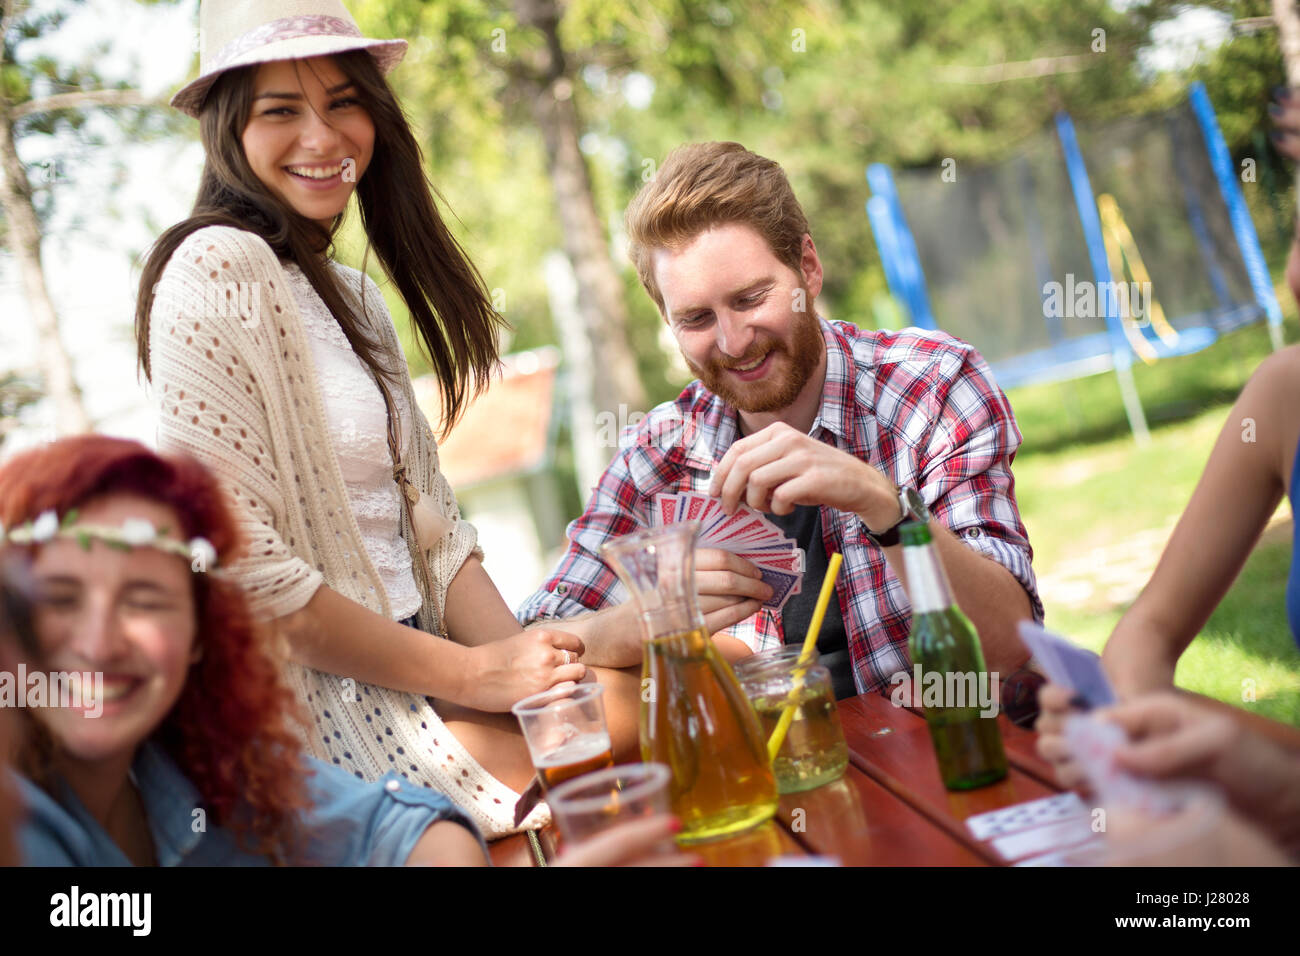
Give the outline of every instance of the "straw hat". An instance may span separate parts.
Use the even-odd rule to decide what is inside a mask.
[[[210,86],[221,73],[234,68],[272,61],[314,57],[361,49],[369,51],[382,73],[387,73],[403,58],[408,44],[405,40],[366,39],[340,0],[201,0],[199,23],[200,53],[200,76],[180,90],[170,101],[171,105],[196,118]]]

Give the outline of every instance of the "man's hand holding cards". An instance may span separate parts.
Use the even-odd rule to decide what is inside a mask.
[[[655,524],[663,525],[686,521],[699,521],[701,526],[696,548],[721,550],[738,556],[757,569],[762,582],[770,588],[771,595],[761,602],[763,606],[778,614],[792,595],[800,593],[804,568],[804,551],[760,513],[743,506],[730,516],[724,512],[718,499],[699,492],[686,492],[678,494],[660,494],[654,499],[652,519]]]

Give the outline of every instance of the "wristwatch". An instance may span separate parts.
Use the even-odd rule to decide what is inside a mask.
[[[901,540],[899,528],[908,521],[915,521],[928,524],[931,518],[930,512],[923,498],[915,489],[908,487],[900,487],[897,492],[901,510],[901,516],[898,522],[887,530],[878,534],[872,531],[863,520],[862,526],[866,535],[881,548],[896,546]]]
[[[1035,661],[1032,657],[1011,674],[1001,680],[1001,700],[1002,710],[1011,721],[1021,727],[1032,728],[1039,713],[1038,692],[1048,681],[1041,673]]]

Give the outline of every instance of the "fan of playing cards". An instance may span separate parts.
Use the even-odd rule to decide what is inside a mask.
[[[731,516],[723,511],[720,500],[698,492],[657,495],[654,500],[653,522],[662,525],[686,521],[700,521],[701,528],[697,541],[697,547],[719,549],[734,553],[753,563],[759,570],[763,579],[773,590],[773,595],[762,606],[778,613],[793,595],[800,593],[805,563],[803,550],[779,528],[760,513],[743,505]]]

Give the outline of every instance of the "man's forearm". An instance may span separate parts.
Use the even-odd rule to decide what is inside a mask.
[[[1033,619],[1032,606],[1024,587],[1004,566],[962,544],[952,532],[935,519],[930,526],[934,544],[952,589],[954,600],[975,627],[979,637],[987,669],[1007,676],[1024,665],[1030,655],[1017,633],[1017,622]],[[888,562],[906,589],[907,583],[901,544],[884,550]]]
[[[577,635],[584,643],[586,650],[580,660],[589,666],[621,668],[641,665],[642,623],[639,619],[635,603],[628,603],[562,619],[539,619],[530,623],[528,629],[544,627],[550,630],[562,630]],[[751,649],[741,641],[720,631],[712,636],[715,644],[727,663],[733,663],[751,654]]]
[[[580,660],[589,666],[620,668],[640,664],[639,657],[635,660],[630,659],[626,637],[629,631],[639,635],[641,625],[637,619],[635,606],[631,602],[565,618],[540,618],[528,624],[526,629],[544,628],[565,631],[580,637],[586,649]]]

